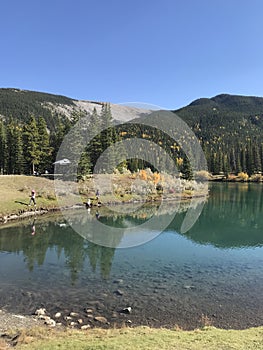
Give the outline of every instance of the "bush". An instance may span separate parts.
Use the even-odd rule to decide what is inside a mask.
[[[262,175],[260,174],[255,174],[250,177],[250,181],[255,182],[261,182],[263,179]]]
[[[240,172],[239,174],[238,172],[237,179],[237,180],[245,182],[246,181],[248,181],[249,177],[249,175],[248,174],[244,172]]]
[[[208,171],[202,170],[201,171],[197,171],[195,174],[195,179],[198,181],[206,181],[210,179],[211,178],[211,174]]]

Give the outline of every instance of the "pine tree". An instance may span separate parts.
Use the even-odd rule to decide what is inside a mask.
[[[24,156],[26,164],[26,168],[25,170],[27,174],[34,174],[38,165],[40,161],[40,152],[38,143],[39,139],[38,129],[37,127],[36,120],[34,116],[31,116],[29,122],[30,123],[25,124],[23,128],[23,136]]]
[[[62,124],[61,120],[59,120],[56,126],[56,128],[54,132],[50,134],[50,146],[52,151],[52,155],[51,156],[52,162],[55,162],[57,153],[62,142],[66,132],[66,128],[64,124]]]
[[[14,173],[17,174],[23,174],[24,170],[24,163],[23,148],[22,133],[22,129],[20,126],[16,125],[14,129],[15,150],[14,158],[15,156],[14,165]]]
[[[243,146],[240,153],[240,159],[241,171],[246,172],[247,172],[247,166],[246,151],[245,147]]]
[[[262,165],[261,163],[260,150],[258,144],[255,144],[253,147],[252,154],[253,152],[254,160],[254,172],[257,173],[261,172]]]
[[[12,120],[6,127],[6,139],[7,145],[6,164],[6,168],[7,174],[14,174],[15,156],[15,149],[14,130],[14,124]]]
[[[102,127],[103,131],[101,133],[101,142],[102,150],[105,151],[107,150],[107,157],[105,156],[101,158],[99,166],[99,172],[111,173],[114,169],[115,159],[115,155],[110,146],[114,143],[114,139],[115,135],[114,134],[113,121],[110,106],[109,104],[104,104],[102,108],[101,115]]]
[[[255,169],[254,158],[252,146],[251,142],[249,142],[247,146],[246,155],[246,166],[248,175],[251,176],[254,172],[255,174]]]
[[[182,168],[181,170],[183,174],[183,178],[187,180],[192,180],[193,178],[193,172],[190,162],[186,156],[185,155],[183,162]]]
[[[44,172],[45,170],[50,168],[52,161],[52,157],[51,159],[52,153],[52,149],[50,145],[50,139],[49,134],[47,130],[47,126],[45,121],[43,117],[39,117],[37,125],[38,129],[38,146],[37,144],[39,151],[39,164],[38,169],[40,173]]]
[[[89,155],[91,168],[93,170],[96,164],[97,160],[102,152],[101,133],[100,134],[101,124],[101,120],[97,112],[96,108],[94,108],[94,109],[91,116],[89,126],[89,136],[91,140],[87,146],[87,151]]]
[[[4,122],[1,121],[0,124],[0,174],[4,174],[6,171],[6,167],[7,149],[6,132],[6,128]]]

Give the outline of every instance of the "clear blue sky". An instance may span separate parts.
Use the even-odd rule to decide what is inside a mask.
[[[263,0],[73,0],[5,0],[0,3],[1,62],[0,87],[14,87],[60,94],[79,99],[115,102],[137,101],[155,104],[165,108],[175,109],[185,105],[200,97],[210,97],[222,93],[263,96]]]

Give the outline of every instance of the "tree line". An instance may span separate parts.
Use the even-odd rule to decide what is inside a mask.
[[[0,121],[0,174],[32,174],[36,173],[53,172],[57,153],[64,137],[75,124],[79,122],[80,127],[86,130],[92,139],[85,147],[80,157],[78,168],[79,177],[93,172],[99,158],[104,151],[108,150],[106,158],[100,158],[100,164],[97,171],[104,172],[110,172],[117,168],[120,172],[127,168],[132,172],[149,167],[154,171],[162,169],[172,173],[176,167],[185,179],[191,179],[194,171],[186,154],[183,149],[183,145],[191,141],[187,139],[188,135],[181,135],[181,139],[177,142],[166,134],[155,128],[143,124],[130,123],[115,125],[112,117],[110,104],[104,103],[99,114],[95,107],[91,114],[84,112],[74,111],[69,119],[60,117],[52,128],[48,128],[45,118],[41,116],[31,115],[28,121],[21,119],[10,118]],[[215,132],[209,135],[204,125],[200,128],[199,122],[194,124],[193,130],[199,139],[207,160],[208,170],[215,174],[222,172],[226,174],[233,173],[246,172],[250,175],[263,171],[263,145],[259,136],[255,136],[253,140],[247,135],[243,140],[237,133],[231,137],[223,137],[223,132]],[[140,159],[140,153],[144,153],[144,144],[139,147],[139,154],[127,157],[125,149],[120,141],[135,138],[153,141],[164,153],[153,148],[152,153],[153,159]],[[84,131],[76,128],[73,134],[73,140],[69,147],[78,153],[80,138],[78,134]],[[114,144],[117,147],[111,148]],[[83,125],[80,120],[84,120]]]

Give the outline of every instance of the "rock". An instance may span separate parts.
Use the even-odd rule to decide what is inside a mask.
[[[89,325],[82,325],[81,328],[83,330],[87,330],[88,329],[92,327]]]
[[[113,283],[118,284],[123,284],[123,280],[121,279],[117,279],[113,281]]]
[[[79,314],[75,312],[71,312],[70,315],[72,317],[78,317],[79,315]]]
[[[128,308],[125,308],[120,311],[121,313],[130,314],[132,310],[132,308],[130,307],[126,307]]]
[[[87,317],[91,319],[93,319],[93,314],[87,314]]]
[[[70,316],[65,316],[65,320],[67,321],[72,320],[72,317]]]
[[[103,309],[105,307],[103,303],[97,300],[98,301],[93,301],[89,302],[90,305],[96,307],[97,310],[98,308]],[[88,307],[89,309],[89,306]]]
[[[191,285],[184,285],[183,288],[186,289],[195,289],[195,286]]]
[[[119,290],[114,291],[114,295],[115,294],[119,296],[121,296],[125,293],[123,291],[118,289]]]
[[[76,326],[78,324],[76,322],[72,321],[70,324],[70,326]]]
[[[45,319],[45,324],[49,326],[54,327],[56,326],[56,324],[55,320],[51,319],[47,319],[46,321]]]
[[[89,308],[87,310],[86,308],[86,313],[89,313],[87,314],[92,313],[93,313],[93,309]]]
[[[94,320],[101,323],[106,324],[108,321],[105,317],[101,316],[96,316],[98,317],[94,317]]]
[[[35,315],[40,316],[44,316],[46,313],[46,309],[44,308],[39,308],[41,309],[38,309],[35,311]]]
[[[63,315],[59,312],[58,312],[54,315],[55,318],[59,318]]]
[[[50,316],[44,315],[40,315],[36,317],[41,320],[45,320],[45,321],[50,319]]]

